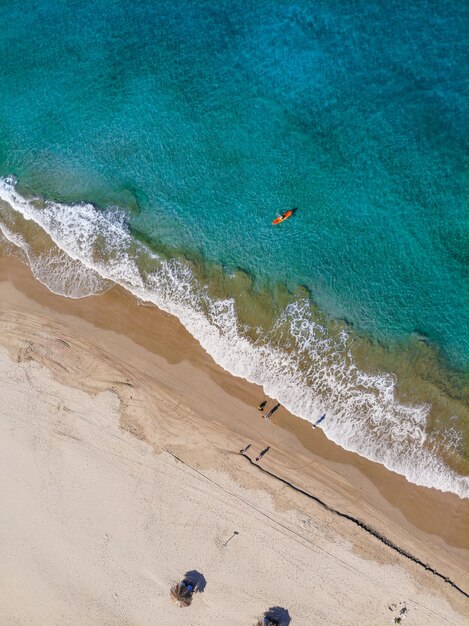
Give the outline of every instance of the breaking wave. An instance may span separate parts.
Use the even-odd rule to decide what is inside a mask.
[[[287,306],[269,331],[255,342],[248,337],[236,314],[236,304],[233,298],[219,299],[210,296],[208,287],[198,282],[189,266],[179,259],[164,259],[130,236],[123,212],[116,210],[100,211],[90,204],[69,205],[25,198],[16,191],[14,178],[0,179],[0,199],[26,220],[31,220],[45,231],[60,251],[60,255],[31,256],[26,240],[0,223],[3,235],[26,253],[36,277],[54,292],[74,298],[99,292],[116,282],[140,299],[176,316],[218,364],[231,373],[263,386],[266,394],[277,399],[295,415],[313,423],[321,413],[327,413],[327,419],[321,424],[327,437],[344,448],[384,465],[416,484],[454,493],[461,497],[469,497],[469,479],[456,473],[439,458],[437,444],[429,439],[426,428],[430,405],[406,405],[396,400],[396,379],[391,373],[369,374],[356,366],[351,355],[351,337],[344,330],[337,336],[331,336],[325,327],[315,320],[308,300],[300,300]]]

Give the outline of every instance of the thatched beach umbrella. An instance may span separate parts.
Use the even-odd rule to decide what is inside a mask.
[[[171,599],[180,607],[187,607],[191,604],[192,600],[193,591],[193,587],[185,581],[176,584],[171,587],[170,594]]]
[[[256,626],[279,626],[279,625],[278,621],[268,617],[262,617],[264,618],[259,618],[259,619],[256,624]]]

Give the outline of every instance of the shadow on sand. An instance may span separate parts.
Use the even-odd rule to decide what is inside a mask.
[[[185,573],[184,579],[191,583],[194,587],[194,592],[200,592],[198,593],[204,592],[207,583],[205,577],[201,573],[196,570],[192,570]]]
[[[276,606],[268,609],[264,614],[264,620],[267,619],[268,621],[267,623],[275,624],[277,626],[287,626],[291,623],[291,619],[288,610],[282,607]]]

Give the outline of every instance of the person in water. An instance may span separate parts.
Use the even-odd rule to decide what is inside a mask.
[[[264,419],[266,419],[270,418],[273,413],[278,410],[278,409],[281,405],[282,404],[278,403],[270,410],[268,414],[264,416]]]
[[[263,401],[258,405],[258,409],[259,411],[263,411],[267,403],[267,401],[265,400]]]

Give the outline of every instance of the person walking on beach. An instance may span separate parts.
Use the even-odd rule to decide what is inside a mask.
[[[313,428],[316,428],[317,424],[318,425],[325,419],[326,415],[327,414],[323,414],[313,425]]]
[[[278,409],[281,405],[282,404],[278,403],[271,409],[267,415],[263,416],[265,420],[266,419],[269,419],[274,412],[278,410]]]
[[[239,451],[240,454],[244,454],[251,446],[251,444],[248,444],[247,446]]]
[[[263,450],[259,454],[257,458],[256,456],[256,461],[258,461],[270,450],[270,446],[269,446]]]
[[[265,400],[263,401],[258,405],[258,409],[259,411],[263,411],[267,403],[267,401]]]

